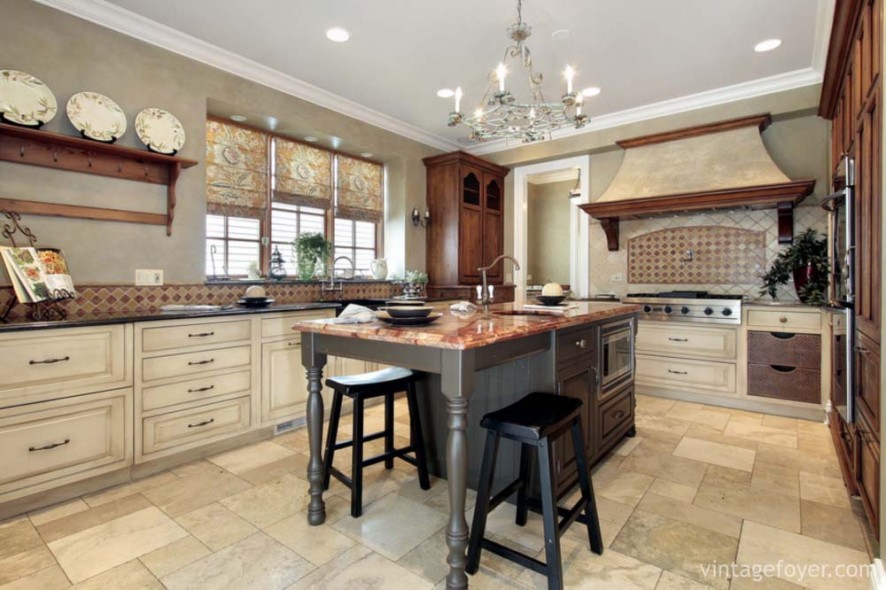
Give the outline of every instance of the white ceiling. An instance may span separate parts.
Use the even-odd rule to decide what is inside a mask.
[[[516,20],[516,0],[311,0],[107,0],[38,0],[202,60],[241,74],[256,68],[256,79],[439,147],[450,147],[466,135],[464,128],[449,128],[445,123],[453,102],[434,95],[439,88],[461,86],[465,89],[464,111],[472,110],[484,92],[487,74],[501,59],[508,42],[505,29]],[[735,99],[730,88],[741,88],[741,97],[820,81],[834,0],[524,0],[523,15],[534,31],[529,41],[537,71],[545,73],[547,99],[559,97],[565,89],[561,71],[567,63],[577,68],[577,87],[600,86],[602,94],[585,102],[592,119],[677,99],[687,99],[686,105],[699,104],[691,98],[705,92],[716,100]],[[773,36],[784,40],[783,46],[769,53],[754,53],[753,44]],[[347,43],[333,43],[324,36],[330,26],[342,26],[352,33]],[[509,86],[519,99],[525,84],[513,74]],[[564,28],[570,31],[569,39],[554,42],[551,32]],[[206,43],[231,52],[214,52]]]

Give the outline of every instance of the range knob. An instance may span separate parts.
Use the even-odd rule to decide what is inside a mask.
[[[713,314],[713,309],[709,307],[706,307],[704,310],[704,314],[707,316],[709,316]]]
[[[673,310],[671,306],[670,305],[666,305],[663,310],[664,310],[665,313],[670,314]]]
[[[724,308],[722,311],[722,315],[727,316],[727,317],[732,315],[732,310],[729,308]]]
[[[684,314],[684,315],[689,314],[690,310],[687,306],[683,306],[681,309],[681,313]]]
[[[649,305],[644,305],[643,310],[645,313],[649,313],[652,311],[652,307]]]

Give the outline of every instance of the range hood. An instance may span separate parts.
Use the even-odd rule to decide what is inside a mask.
[[[619,220],[685,213],[740,208],[778,210],[778,243],[790,243],[793,239],[793,208],[814,190],[815,180],[791,181],[773,161],[762,141],[761,134],[772,121],[769,113],[738,119],[619,141],[615,143],[626,150],[622,164],[614,179],[603,195],[593,203],[580,205],[584,211],[600,221],[607,238],[609,251],[619,250]]]

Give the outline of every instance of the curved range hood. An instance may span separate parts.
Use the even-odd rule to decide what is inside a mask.
[[[790,243],[793,239],[793,208],[814,190],[815,180],[791,181],[771,159],[760,134],[771,122],[770,114],[765,114],[615,142],[627,152],[618,173],[603,195],[593,203],[580,205],[584,211],[600,221],[608,240],[608,250],[617,251],[620,219],[634,219],[654,216],[738,208],[761,209],[778,209],[779,243]]]

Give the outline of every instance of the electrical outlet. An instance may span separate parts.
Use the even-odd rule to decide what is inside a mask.
[[[624,281],[624,277],[623,273],[616,273],[612,275],[611,276],[611,281],[614,282],[622,282]]]
[[[162,269],[136,269],[135,274],[135,286],[162,286],[164,283],[164,273]]]

